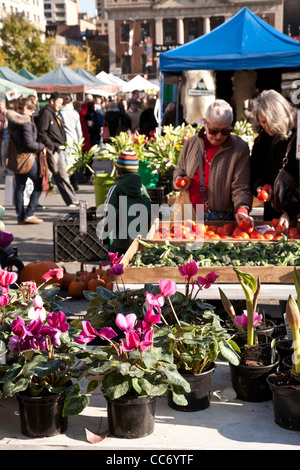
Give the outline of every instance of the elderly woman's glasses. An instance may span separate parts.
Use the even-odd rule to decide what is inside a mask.
[[[228,136],[231,132],[231,128],[226,128],[220,129],[210,128],[207,124],[207,129],[209,134],[213,136],[215,136],[219,133],[223,134],[221,135],[224,136]]]

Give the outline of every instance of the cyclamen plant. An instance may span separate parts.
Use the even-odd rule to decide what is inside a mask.
[[[84,348],[75,343],[74,338],[78,336],[78,330],[69,326],[65,312],[59,311],[46,312],[50,304],[39,295],[40,289],[44,287],[46,292],[57,291],[51,286],[44,286],[48,279],[53,278],[59,280],[63,275],[63,268],[47,271],[43,277],[45,282],[37,287],[34,282],[21,283],[17,291],[10,292],[10,285],[17,280],[14,273],[7,273],[0,269],[0,280],[2,291],[2,296],[8,296],[9,300],[3,308],[2,323],[0,338],[6,346],[7,352],[7,363],[0,364],[0,372],[1,394],[8,397],[14,396],[18,393],[34,396],[38,396],[63,392],[66,396],[63,414],[66,416],[79,413],[88,405],[89,401],[88,397],[81,394],[80,386],[77,380],[81,376],[79,357]],[[75,378],[75,384],[71,380]]]

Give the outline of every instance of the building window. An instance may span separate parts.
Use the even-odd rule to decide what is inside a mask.
[[[130,28],[129,24],[122,24],[121,27],[121,42],[124,43],[128,43],[129,41],[129,34]]]
[[[144,42],[146,38],[150,38],[150,23],[143,23],[141,24],[140,37],[140,43],[142,43]]]
[[[51,16],[51,13],[46,12],[45,14],[44,12],[44,16],[47,18],[51,18],[52,14]]]
[[[44,9],[46,10],[50,10],[51,8],[51,4],[44,4]]]
[[[121,68],[122,70],[122,74],[130,74],[131,72],[131,56],[127,55],[123,55],[122,58]]]
[[[65,4],[61,3],[57,4],[55,4],[55,8],[58,9],[62,10],[63,9],[65,8]]]
[[[188,24],[188,41],[191,41],[195,39],[200,36],[199,31],[199,25],[198,21],[189,21]]]
[[[168,21],[164,23],[164,41],[166,44],[175,43],[176,41],[176,22],[174,21]]]
[[[224,19],[225,20],[223,16],[217,16],[215,17],[211,17],[210,20],[210,29],[212,30],[224,23]]]

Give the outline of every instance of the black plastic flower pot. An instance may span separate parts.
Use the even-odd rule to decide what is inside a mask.
[[[296,431],[300,431],[300,388],[293,387],[288,385],[282,376],[285,377],[289,377],[290,371],[286,371],[280,374],[273,374],[268,377],[267,382],[272,394],[273,402],[274,417],[276,424],[285,429]]]
[[[19,404],[21,431],[25,436],[34,438],[49,437],[63,433],[67,429],[68,423],[68,418],[61,415],[65,400],[64,394],[55,395],[39,396],[36,397],[23,395],[21,393],[16,396]]]
[[[272,396],[270,389],[267,383],[267,378],[269,375],[277,370],[279,363],[279,356],[277,355],[275,362],[271,364],[259,366],[239,365],[237,366],[230,364],[230,372],[232,385],[237,395],[237,398],[243,401],[252,402],[261,402],[270,400]]]
[[[191,390],[189,393],[185,392],[184,395],[187,401],[187,405],[177,405],[172,399],[172,392],[168,392],[168,406],[173,409],[180,411],[189,412],[204,410],[210,406],[210,397],[212,378],[216,367],[213,362],[208,370],[200,374],[181,373],[182,377],[190,384]]]
[[[108,423],[110,434],[116,437],[129,439],[140,438],[151,434],[154,430],[156,406],[156,397],[142,396],[138,396],[134,397],[130,396],[124,396],[114,400],[105,397],[107,402],[107,409]]]

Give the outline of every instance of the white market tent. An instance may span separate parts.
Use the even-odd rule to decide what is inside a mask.
[[[138,75],[131,80],[127,83],[125,87],[124,92],[131,92],[135,90],[144,91],[154,91],[158,92],[161,88],[150,81],[144,79],[142,76]]]
[[[120,90],[120,92],[123,92],[124,87],[127,85],[127,82],[114,75],[110,73],[109,74],[104,71],[101,71],[100,73],[96,75],[96,78],[106,83],[108,84],[106,85],[111,85],[118,86]]]

